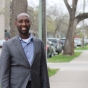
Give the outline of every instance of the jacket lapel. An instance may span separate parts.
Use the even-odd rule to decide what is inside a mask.
[[[29,62],[28,61],[24,51],[20,42],[19,36],[16,36],[16,37],[13,41],[17,49],[23,58],[23,60],[24,58],[29,66],[30,66]]]
[[[32,64],[33,65],[35,59],[36,53],[36,43],[37,43],[35,38],[33,38],[34,48],[34,53],[33,57]]]

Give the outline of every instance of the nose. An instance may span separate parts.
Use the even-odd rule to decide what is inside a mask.
[[[27,24],[24,22],[23,21],[22,26],[25,26]]]

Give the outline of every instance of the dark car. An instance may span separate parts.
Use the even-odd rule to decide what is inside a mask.
[[[55,51],[59,54],[61,51],[62,53],[62,45],[59,38],[48,38],[48,40],[52,42],[55,48]]]
[[[62,46],[63,50],[64,48],[66,38],[62,38],[60,39]]]
[[[66,38],[61,38],[60,40],[62,44],[62,48],[64,49]],[[78,47],[77,46],[77,44],[74,40],[74,48]]]
[[[55,49],[53,45],[50,41],[47,40],[46,48],[47,52],[47,56],[48,58],[54,56],[55,54]]]

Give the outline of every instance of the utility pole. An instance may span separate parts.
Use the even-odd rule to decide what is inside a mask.
[[[44,42],[44,46],[46,49],[46,0],[40,0],[39,3],[39,38],[43,40]],[[46,59],[47,57],[47,51],[45,49]]]
[[[39,38],[42,39],[42,0],[39,0]]]
[[[42,0],[42,39],[44,42],[46,48],[46,0]]]
[[[84,20],[81,22],[83,23],[82,32],[82,46],[84,49],[84,40],[85,36],[84,38],[85,34],[84,31],[85,33],[84,26]],[[83,2],[83,14],[85,11],[85,0]]]
[[[39,38],[43,40],[44,42],[44,46],[46,46],[46,0],[40,0],[39,5]]]

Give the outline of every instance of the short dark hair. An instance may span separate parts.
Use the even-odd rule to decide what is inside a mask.
[[[18,17],[24,15],[28,17],[30,21],[30,16],[26,13],[21,13],[17,15],[15,19],[17,22]]]
[[[6,28],[5,31],[6,32],[7,32]]]

